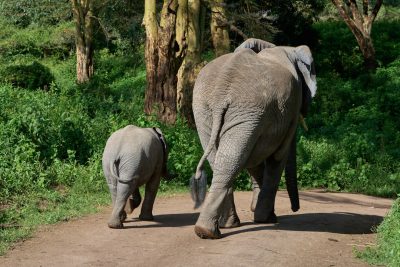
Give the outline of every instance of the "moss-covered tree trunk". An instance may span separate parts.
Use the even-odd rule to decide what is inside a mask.
[[[187,50],[186,55],[178,73],[177,96],[177,104],[178,110],[186,119],[190,125],[194,125],[194,120],[192,110],[192,99],[194,82],[200,69],[205,65],[201,63],[201,28],[200,24],[202,11],[201,0],[189,0],[188,2],[186,15],[182,15],[186,18],[186,23],[180,25],[185,28],[181,31],[186,33]]]
[[[217,57],[230,52],[229,26],[226,14],[225,5],[224,0],[217,0],[213,1],[210,1],[211,7],[211,30],[212,40],[215,52]]]
[[[159,51],[158,50],[159,60],[157,70],[158,77],[157,78],[157,86],[156,84],[159,100],[159,112],[158,110],[159,117],[162,121],[170,124],[175,123],[177,114],[176,97],[177,73],[183,60],[183,49],[179,48],[179,43],[175,40],[176,30],[175,25],[177,18],[178,0],[171,0],[169,1],[165,1],[161,15],[159,37],[158,43]],[[182,53],[177,53],[179,51]]]
[[[156,96],[157,90],[156,86],[157,76],[158,52],[158,26],[156,14],[156,0],[145,0],[145,10],[143,22],[146,32],[145,52],[146,72],[147,87],[145,93],[145,105],[144,109],[146,114],[151,114],[154,106],[157,102]]]
[[[146,28],[146,35],[149,40],[146,40],[146,69],[148,81],[146,90],[145,105],[145,112],[148,114],[154,113],[156,108],[158,117],[162,121],[169,124],[175,123],[177,114],[176,95],[177,77],[177,73],[182,63],[185,53],[184,40],[176,41],[176,27],[178,12],[178,0],[165,0],[163,6],[161,13],[159,26],[155,19],[155,1],[149,0],[145,0],[145,13],[144,24]],[[185,38],[181,33],[180,38]],[[157,28],[157,34],[154,33]]]
[[[370,8],[370,1],[366,0],[362,0],[362,8],[359,7],[356,0],[331,0],[338,10],[340,15],[351,31],[355,37],[357,41],[361,51],[363,55],[365,68],[368,70],[375,70],[378,65],[375,56],[375,51],[372,40],[371,35],[372,25],[379,11],[382,4],[383,0],[376,0],[373,9]]]
[[[77,83],[84,83],[90,80],[93,75],[94,71],[93,56],[93,36],[94,4],[92,0],[71,0],[72,5],[75,24],[75,33],[76,53],[77,61],[76,65],[77,77]]]

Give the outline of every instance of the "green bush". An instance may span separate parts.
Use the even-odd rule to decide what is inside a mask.
[[[39,57],[45,57],[54,56],[61,59],[69,57],[75,46],[74,25],[72,22],[65,22],[53,27],[38,27],[34,25],[23,29],[18,29],[9,25],[6,20],[0,19],[0,53],[6,60],[11,61],[15,58],[19,58],[23,55],[32,55],[36,59]]]
[[[32,64],[26,65],[11,65],[7,67],[3,70],[1,74],[4,82],[12,84],[14,86],[32,90],[38,89],[38,88],[47,90],[52,82],[54,78],[49,69],[40,63],[35,60]]]
[[[333,190],[346,190],[394,197],[400,190],[400,180],[396,178],[400,169],[399,161],[400,157],[399,149],[400,145],[400,123],[398,119],[400,102],[400,70],[399,66],[400,60],[396,60],[386,67],[378,69],[375,74],[360,75],[354,79],[346,79],[334,74],[321,75],[318,79],[319,88],[308,119],[310,131],[303,134],[298,143],[299,172],[301,186],[326,187]]]
[[[319,37],[318,44],[314,49],[313,53],[316,66],[317,74],[330,73],[334,72],[343,77],[350,78],[355,78],[363,73],[363,58],[355,38],[346,24],[342,21],[325,21],[313,24],[313,27],[318,33]],[[398,45],[400,41],[400,34],[397,30],[400,26],[400,20],[388,21],[384,20],[374,22],[371,34],[376,52],[376,58],[381,66],[385,66],[395,60],[400,56],[400,46]]]
[[[8,18],[11,23],[20,27],[26,27],[33,23],[36,23],[42,25],[54,25],[60,22],[70,19],[72,15],[72,11],[68,0],[37,0],[33,1],[29,0],[16,0],[12,1],[0,0],[0,16]]]

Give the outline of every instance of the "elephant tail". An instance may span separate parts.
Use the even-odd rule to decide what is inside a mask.
[[[195,175],[192,176],[190,182],[192,200],[195,202],[195,209],[201,206],[202,203],[204,202],[207,189],[207,178],[206,173],[203,169],[203,164],[204,166],[205,161],[211,152],[217,142],[218,137],[220,133],[222,123],[226,108],[214,113],[211,134],[209,141],[203,155],[200,160],[197,167]]]
[[[116,161],[110,161],[109,164],[110,175],[112,176],[113,181],[115,181],[115,183],[119,180],[118,169],[120,160]]]
[[[202,171],[204,163],[207,158],[216,144],[217,142],[218,137],[220,133],[225,112],[227,108],[224,108],[219,113],[217,109],[214,113],[211,134],[209,141],[206,148],[205,147],[204,153],[199,162],[196,170],[195,179],[201,179],[202,175]]]

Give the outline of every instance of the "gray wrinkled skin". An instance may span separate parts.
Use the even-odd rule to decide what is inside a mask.
[[[133,125],[129,125],[124,128],[118,130],[111,135],[107,141],[103,154],[102,162],[103,170],[105,176],[111,193],[113,209],[111,217],[107,225],[111,228],[123,228],[123,222],[126,218],[125,205],[130,207],[126,208],[130,211],[140,205],[141,197],[139,191],[139,187],[146,184],[145,191],[145,196],[143,201],[139,218],[142,220],[153,220],[152,209],[161,178],[166,170],[167,152],[166,144],[161,131],[157,128],[141,128]],[[128,197],[132,196],[127,203]]]
[[[212,183],[195,227],[196,234],[202,238],[221,238],[219,228],[232,225],[236,226],[239,221],[234,205],[232,185],[235,178],[241,170],[247,169],[260,187],[254,212],[254,222],[272,222],[276,219],[274,208],[276,191],[293,142],[300,114],[307,97],[311,98],[316,92],[316,79],[312,56],[308,46],[291,47],[273,46],[269,45],[258,53],[245,46],[232,53],[217,58],[205,66],[198,75],[193,92],[193,109],[196,125],[202,146],[205,151],[196,171],[196,178],[200,178],[204,162],[207,158],[213,170]]]

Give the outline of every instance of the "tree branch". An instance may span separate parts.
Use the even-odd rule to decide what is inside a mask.
[[[244,40],[248,39],[248,36],[242,31],[231,23],[227,22],[230,27],[230,30],[237,33],[238,34],[243,37]]]
[[[368,7],[369,5],[368,0],[363,0],[363,13],[364,17],[368,16]]]
[[[356,0],[350,0],[350,9],[354,20],[357,25],[358,23],[361,28],[363,23],[363,18],[360,13]]]
[[[381,7],[383,0],[377,0],[375,5],[371,13],[370,18],[370,23],[372,23],[375,19]]]
[[[355,22],[350,16],[347,12],[344,6],[343,5],[343,1],[341,0],[331,0],[332,2],[336,7],[340,15],[343,19],[346,24],[352,29],[353,28],[358,28],[357,24]]]

